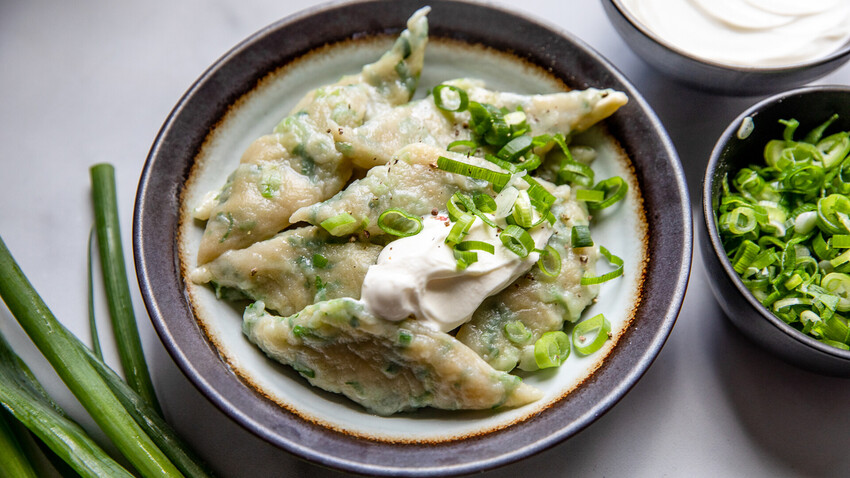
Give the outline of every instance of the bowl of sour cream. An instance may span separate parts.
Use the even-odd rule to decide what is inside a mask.
[[[850,3],[843,0],[813,0],[804,2],[787,0],[698,0],[682,1],[660,0],[603,0],[604,9],[613,25],[632,50],[652,67],[675,80],[695,88],[716,93],[745,96],[770,94],[811,82],[829,73],[850,59]]]

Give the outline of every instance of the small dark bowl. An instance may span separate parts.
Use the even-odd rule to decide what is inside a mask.
[[[703,187],[703,230],[700,236],[700,248],[707,270],[713,292],[730,321],[754,342],[789,363],[814,372],[835,376],[850,377],[850,352],[826,345],[796,330],[774,315],[753,296],[733,269],[720,240],[715,212],[718,205],[724,176],[731,175],[744,166],[762,161],[764,145],[771,139],[781,138],[785,127],[777,120],[794,118],[800,121],[799,131],[807,131],[821,123],[835,112],[841,115],[828,131],[850,130],[850,86],[820,86],[800,88],[771,97],[754,105],[734,120],[719,139],[712,153],[706,170]],[[745,139],[739,139],[737,133],[742,122],[749,117],[754,121],[754,131]]]
[[[824,57],[780,67],[746,67],[724,64],[701,59],[679,49],[660,38],[641,24],[629,10],[623,6],[621,0],[601,0],[606,13],[616,30],[630,48],[648,64],[660,72],[679,82],[700,90],[728,95],[751,96],[777,93],[792,88],[798,87],[822,77],[831,72],[850,60],[850,43]]]

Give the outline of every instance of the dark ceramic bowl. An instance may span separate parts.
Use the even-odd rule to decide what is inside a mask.
[[[599,127],[574,140],[607,145],[595,162],[600,177],[618,174],[630,181],[629,198],[595,229],[594,236],[626,260],[626,275],[602,288],[600,302],[590,307],[621,325],[604,353],[595,358],[571,357],[565,365],[586,363],[588,372],[570,377],[570,366],[524,379],[545,391],[543,400],[529,406],[498,412],[448,412],[431,410],[391,417],[373,417],[341,397],[314,389],[295,373],[267,359],[240,334],[240,311],[216,300],[212,291],[185,281],[185,270],[193,268],[197,240],[203,229],[186,214],[196,197],[209,188],[219,188],[249,141],[272,128],[304,91],[359,68],[367,57],[374,61],[422,2],[406,0],[339,3],[299,14],[272,24],[238,45],[208,69],[177,104],[154,143],[139,183],[134,221],[134,246],[138,275],[145,303],[162,342],[187,377],[224,413],[253,433],[301,458],[341,470],[372,475],[443,475],[469,473],[499,466],[534,454],[576,434],[614,406],[647,370],[665,342],[681,307],[690,267],[692,228],[688,195],[680,163],[665,130],[642,97],[614,67],[578,39],[537,22],[481,3],[430,0],[430,38],[420,85],[423,89],[451,76],[479,74],[499,88],[523,90],[610,87],[626,92],[630,102]]]
[[[741,331],[755,343],[790,363],[811,371],[829,375],[850,377],[850,352],[826,345],[796,330],[774,315],[751,294],[732,267],[720,240],[715,212],[718,205],[722,182],[727,173],[730,178],[741,168],[762,159],[764,146],[769,140],[783,137],[784,126],[777,120],[795,118],[801,122],[798,131],[804,132],[820,124],[835,112],[841,116],[830,128],[829,132],[850,130],[850,87],[842,86],[802,87],[771,97],[754,105],[731,123],[717,142],[707,166],[703,188],[703,230],[700,236],[700,247],[714,294],[728,317]],[[738,138],[738,129],[747,118],[752,118],[754,131],[745,139]]]
[[[824,76],[850,60],[850,43],[824,57],[780,67],[745,67],[723,64],[698,58],[671,45],[643,26],[628,9],[623,6],[621,0],[602,0],[605,12],[616,30],[632,50],[648,64],[660,72],[677,81],[697,89],[715,93],[744,96],[750,96],[770,94],[801,86]]]

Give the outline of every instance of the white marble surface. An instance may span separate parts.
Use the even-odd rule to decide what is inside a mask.
[[[167,113],[196,77],[231,46],[269,23],[318,2],[248,0],[115,2],[88,0],[72,2],[33,0],[0,3],[0,235],[56,315],[81,337],[87,337],[85,249],[92,218],[88,166],[102,161],[116,165],[126,257],[132,269],[131,220],[136,186],[147,152]],[[702,260],[696,252],[688,293],[678,323],[652,368],[616,407],[579,435],[532,458],[485,474],[492,477],[515,476],[531,468],[539,476],[846,476],[850,466],[850,380],[823,377],[793,368],[751,346],[726,320],[708,289]],[[579,36],[613,62],[642,92],[666,126],[683,160],[694,206],[699,202],[699,183],[713,143],[728,122],[758,98],[731,98],[699,93],[667,81],[643,64],[613,31],[598,0],[547,1],[497,2]],[[170,360],[149,322],[134,281],[132,285],[141,332],[157,390],[170,420],[222,476],[335,476],[339,474],[301,461],[247,433],[201,396]],[[0,308],[0,329],[68,411],[88,428],[93,425],[4,308]],[[850,84],[850,65],[819,82]],[[103,334],[109,331],[103,299],[98,298]],[[107,356],[115,363],[114,349],[107,347]]]

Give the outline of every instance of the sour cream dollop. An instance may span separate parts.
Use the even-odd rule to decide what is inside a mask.
[[[533,252],[523,259],[501,245],[497,230],[476,219],[465,239],[489,242],[496,246],[494,255],[478,250],[478,261],[459,271],[451,248],[444,243],[451,228],[446,217],[425,216],[423,220],[423,228],[418,234],[393,241],[383,249],[376,263],[368,269],[361,291],[361,299],[374,315],[397,322],[412,316],[436,330],[447,332],[465,323],[485,298],[505,288],[533,266],[538,259],[538,254]],[[529,231],[538,249],[543,249],[554,231],[546,221]]]
[[[850,2],[845,0],[622,0],[622,4],[647,28],[674,47],[706,60],[739,66],[770,67],[790,65],[826,56],[842,47],[850,40]]]

